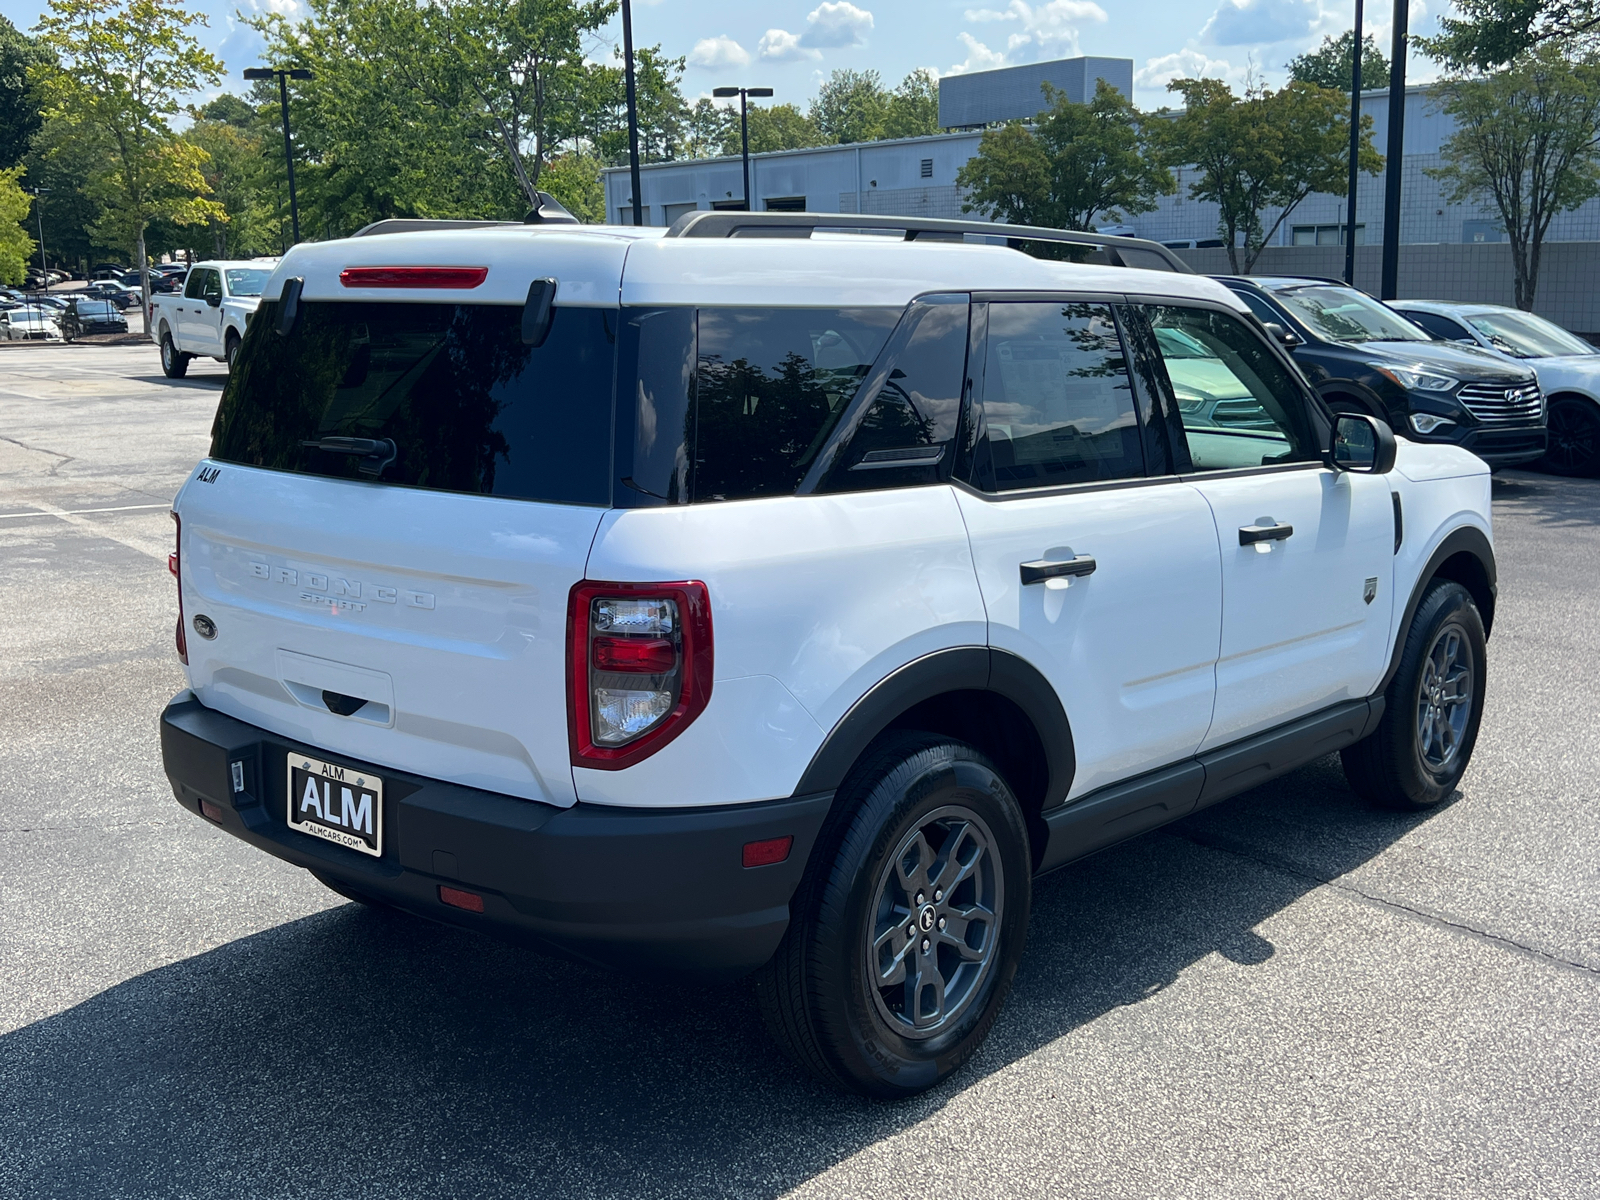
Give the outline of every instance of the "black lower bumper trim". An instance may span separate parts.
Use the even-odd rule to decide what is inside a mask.
[[[410,775],[294,742],[205,707],[188,691],[176,697],[161,716],[164,767],[180,804],[198,814],[202,799],[222,810],[222,829],[288,862],[343,883],[357,892],[429,918],[527,941],[592,963],[629,971],[739,975],[769,959],[788,926],[788,906],[832,799],[832,792],[735,806],[641,810],[582,804],[567,809]],[[286,756],[292,752],[337,759],[373,771],[385,780],[383,857],[375,859],[290,829],[286,820]],[[740,858],[745,842],[792,835],[791,855],[781,864],[745,869]],[[440,884],[483,896],[482,914],[444,905],[439,898]],[[243,791],[233,791],[234,763],[241,764]]]

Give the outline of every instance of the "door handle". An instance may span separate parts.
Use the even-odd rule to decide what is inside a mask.
[[[1289,524],[1275,524],[1269,524],[1244,526],[1239,528],[1239,545],[1244,546],[1253,545],[1258,543],[1285,540],[1293,535],[1293,526]]]
[[[1052,578],[1071,577],[1082,577],[1092,574],[1097,568],[1097,562],[1092,555],[1077,555],[1072,559],[1059,561],[1037,560],[1020,564],[1020,577],[1023,585],[1039,583]]]

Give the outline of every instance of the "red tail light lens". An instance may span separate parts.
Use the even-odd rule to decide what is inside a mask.
[[[396,266],[392,267],[350,267],[341,271],[339,278],[342,286],[349,288],[473,289],[482,284],[487,277],[488,267],[424,267]]]
[[[713,638],[708,592],[703,583],[624,584],[584,582],[573,588],[568,601],[569,731],[573,764],[600,769],[623,769],[651,755],[672,740],[704,710],[712,690]]]
[[[168,569],[178,583],[178,615],[175,636],[177,654],[183,664],[188,665],[181,577],[181,519],[175,511],[171,515],[175,523],[175,550],[168,558]]]

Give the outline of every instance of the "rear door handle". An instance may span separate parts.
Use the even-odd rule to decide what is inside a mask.
[[[1264,542],[1285,540],[1293,535],[1293,525],[1272,523],[1268,524],[1243,526],[1239,530],[1239,545],[1246,546]]]
[[[1023,585],[1039,583],[1051,578],[1070,577],[1082,577],[1092,574],[1097,568],[1097,562],[1092,555],[1077,555],[1073,559],[1056,561],[1048,560],[1037,560],[1020,564],[1020,577]]]

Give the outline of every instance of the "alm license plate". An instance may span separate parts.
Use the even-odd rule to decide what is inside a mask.
[[[383,781],[376,776],[355,769],[292,753],[288,757],[288,790],[287,817],[290,828],[372,856],[382,856]]]

